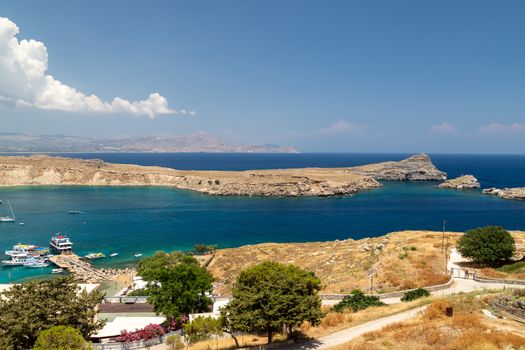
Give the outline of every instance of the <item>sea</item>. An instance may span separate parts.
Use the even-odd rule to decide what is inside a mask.
[[[354,195],[323,198],[274,198],[234,196],[220,197],[166,187],[129,187],[29,186],[0,188],[0,215],[8,214],[7,199],[11,204],[17,219],[17,223],[0,223],[0,254],[19,242],[47,246],[52,235],[60,232],[69,236],[74,243],[74,251],[80,255],[101,251],[108,256],[93,262],[98,267],[124,267],[136,264],[135,254],[152,255],[155,251],[192,250],[195,244],[215,244],[221,248],[268,242],[300,242],[372,237],[400,230],[442,230],[445,221],[446,230],[461,231],[486,225],[499,225],[512,230],[525,230],[525,201],[506,200],[495,196],[483,195],[480,190],[453,190],[436,188],[437,182],[383,182],[383,187]],[[316,167],[344,167],[405,158],[410,154],[303,153],[295,154],[221,154],[199,153],[154,154],[112,153],[67,153],[60,156],[103,160],[109,162],[159,166],[192,170],[236,170]],[[472,155],[430,154],[434,164],[451,178],[466,174],[473,174],[479,179],[482,188],[525,186],[525,155]],[[35,278],[49,277],[52,268],[0,267],[0,283],[19,282]],[[70,215],[69,210],[79,210],[82,214]],[[118,253],[117,257],[109,258],[110,253]]]

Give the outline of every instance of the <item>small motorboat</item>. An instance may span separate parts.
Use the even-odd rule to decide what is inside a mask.
[[[20,222],[19,224],[20,226],[24,226],[26,224],[24,222]]]
[[[133,255],[135,256],[133,257],[137,258],[141,257],[143,254],[142,253],[138,253]]]
[[[65,269],[59,268],[55,268],[53,269],[52,269],[51,273],[54,274],[59,274],[65,271],[63,270]]]
[[[115,257],[119,254],[117,253],[112,253],[108,256],[113,257]]]
[[[72,214],[81,214],[82,212],[78,210],[71,210],[67,213]]]
[[[85,257],[88,259],[92,259],[90,260],[95,259],[104,258],[105,256],[106,255],[100,252],[97,253],[93,253],[87,254]]]

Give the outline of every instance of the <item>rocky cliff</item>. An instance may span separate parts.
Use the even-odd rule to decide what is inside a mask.
[[[480,187],[480,183],[478,182],[477,178],[472,175],[465,175],[456,178],[447,180],[439,185],[438,186],[439,188],[458,189],[467,189],[478,188]]]
[[[118,164],[107,163],[99,160],[87,160],[37,155],[28,157],[0,157],[0,185],[5,186],[32,185],[80,185],[103,186],[171,186],[182,189],[187,189],[214,195],[250,195],[273,196],[329,196],[350,194],[382,186],[376,179],[429,180],[441,179],[446,175],[435,168],[428,157],[424,155],[415,156],[399,162],[390,162],[374,164],[352,168],[314,168],[244,171],[184,171],[159,167]]]

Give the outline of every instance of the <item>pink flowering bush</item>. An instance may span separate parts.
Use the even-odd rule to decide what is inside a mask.
[[[123,330],[120,336],[115,339],[118,342],[131,342],[135,341],[146,340],[161,336],[165,334],[165,332],[161,325],[151,324],[142,329],[133,331],[134,332],[128,332],[127,330]]]
[[[178,319],[176,318],[171,319],[167,324],[166,328],[168,333],[182,328],[184,324],[186,324],[189,320],[189,316],[185,314],[182,314]]]

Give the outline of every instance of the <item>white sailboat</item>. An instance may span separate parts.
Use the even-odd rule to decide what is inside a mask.
[[[16,218],[10,203],[9,200],[7,201],[11,214],[11,216],[4,216],[0,217],[0,222],[15,222],[16,220]]]

